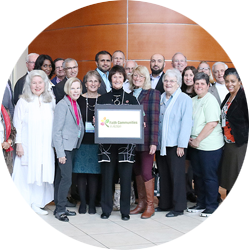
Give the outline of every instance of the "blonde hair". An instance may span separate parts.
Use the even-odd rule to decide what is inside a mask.
[[[75,77],[71,77],[73,78],[69,78],[66,82],[64,88],[64,93],[65,91],[66,95],[69,95],[71,87],[74,82],[79,82],[80,84],[81,92],[82,90],[82,85],[81,81],[77,78]]]
[[[142,88],[142,89],[147,90],[151,88],[151,84],[149,71],[148,71],[147,67],[141,65],[137,65],[139,66],[135,67],[131,75],[131,77],[129,81],[129,87],[131,91],[133,91],[135,87],[133,84],[133,77],[136,71],[137,72],[139,73],[139,74],[144,76],[145,78],[144,84]]]
[[[207,64],[209,68],[210,73],[209,77],[209,81],[211,84],[215,83],[211,69],[207,61],[201,61],[198,66],[197,69],[198,70],[199,70],[199,66],[203,63]]]

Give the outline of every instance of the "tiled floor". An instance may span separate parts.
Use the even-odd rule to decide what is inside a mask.
[[[54,205],[49,205],[45,208],[50,214],[40,217],[56,229],[72,238],[90,245],[110,249],[137,249],[150,247],[170,241],[179,237],[191,230],[208,218],[199,217],[199,214],[184,212],[184,215],[173,218],[165,218],[166,212],[157,212],[154,216],[149,219],[141,219],[139,215],[131,215],[129,221],[122,221],[120,215],[120,211],[113,211],[109,219],[100,219],[101,209],[100,207],[97,208],[97,212],[95,215],[83,214],[78,214],[78,203],[77,207],[69,209],[77,212],[77,216],[69,217],[70,222],[62,222],[58,220],[52,215],[55,207]],[[193,203],[188,203],[188,207],[194,205]]]

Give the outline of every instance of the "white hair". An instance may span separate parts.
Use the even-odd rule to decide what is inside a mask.
[[[212,68],[212,72],[214,72],[214,67],[219,64],[223,64],[225,66],[225,70],[228,69],[227,63],[226,65],[224,62],[217,62],[213,64]]]
[[[48,103],[52,101],[52,96],[50,92],[49,93],[50,81],[46,73],[42,70],[32,70],[27,76],[25,82],[22,95],[19,97],[24,99],[28,102],[30,102],[34,99],[35,95],[32,93],[31,88],[32,79],[36,76],[37,76],[41,77],[45,84],[45,88],[43,93],[41,95],[43,98],[43,102]]]
[[[28,62],[29,61],[29,57],[34,55],[39,56],[39,54],[35,53],[31,53],[27,55],[26,58],[26,62]]]
[[[162,82],[164,83],[164,81],[167,76],[174,77],[176,78],[177,82],[177,83],[179,86],[180,88],[182,85],[182,77],[180,71],[174,68],[172,69],[168,69],[165,73],[162,78]]]

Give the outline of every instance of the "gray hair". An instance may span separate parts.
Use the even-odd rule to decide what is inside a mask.
[[[27,55],[25,60],[26,60],[27,63],[29,61],[29,57],[35,55],[39,56],[39,54],[35,53],[31,53]]]
[[[82,85],[81,81],[77,78],[75,77],[71,77],[73,78],[69,78],[66,82],[64,88],[64,93],[65,91],[66,95],[69,95],[71,87],[74,82],[79,82],[80,84],[80,88],[82,93]]]
[[[224,62],[217,62],[213,64],[212,68],[212,72],[214,72],[214,67],[219,64],[223,64],[225,66],[225,70],[228,69],[227,63],[226,65]]]
[[[130,62],[134,62],[135,63],[135,67],[139,66],[138,65],[136,61],[134,60],[127,60],[125,63],[125,67],[123,68],[126,68],[127,63]]]
[[[171,77],[175,77],[178,85],[179,85],[180,89],[182,85],[182,77],[180,71],[174,68],[172,69],[168,69],[163,76],[162,79],[163,85],[164,83],[164,81],[167,76]]]
[[[184,54],[180,52],[176,52],[173,56],[172,59],[172,63],[176,55],[180,54],[184,57],[186,62],[187,62],[187,60],[186,56],[182,55]]]
[[[65,68],[66,70],[66,63],[68,63],[72,61],[74,61],[78,67],[78,64],[76,60],[71,58],[66,58],[68,59],[65,59],[62,65],[64,70]]]
[[[45,88],[43,93],[40,95],[43,97],[43,101],[44,103],[48,103],[52,101],[52,96],[49,90],[50,86],[50,81],[46,73],[42,70],[32,70],[27,76],[25,82],[22,95],[19,97],[24,99],[28,102],[30,102],[34,100],[35,95],[32,93],[31,88],[31,84],[34,77],[37,76],[41,77],[45,84]]]

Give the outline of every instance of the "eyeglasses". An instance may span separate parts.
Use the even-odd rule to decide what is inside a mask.
[[[77,67],[79,66],[75,66],[73,67],[67,67],[66,70],[71,70],[79,68]]]
[[[136,78],[138,77],[142,79],[143,78],[145,78],[145,76],[141,75],[134,74],[133,77]]]
[[[173,84],[174,82],[178,82],[173,80],[167,81],[169,80],[164,80],[164,83],[169,83]]]
[[[35,64],[35,62],[33,61],[27,61],[28,64]]]
[[[201,68],[197,69],[202,71],[203,70],[210,70],[210,68]]]

